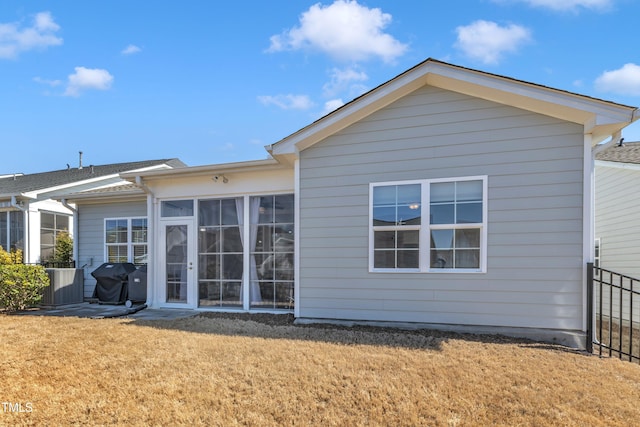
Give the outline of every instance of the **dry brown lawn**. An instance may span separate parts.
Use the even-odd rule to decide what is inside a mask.
[[[604,359],[560,347],[526,341],[440,333],[432,331],[408,332],[367,328],[300,327],[281,320],[267,324],[250,320],[199,317],[174,321],[143,321],[127,319],[90,319],[0,315],[0,425],[239,425],[356,426],[360,425],[457,426],[497,425],[512,426],[636,426],[640,420],[640,365],[613,359]],[[24,412],[15,412],[17,402]]]

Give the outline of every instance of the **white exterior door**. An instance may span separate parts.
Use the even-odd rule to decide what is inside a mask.
[[[160,225],[160,242],[162,249],[160,260],[160,280],[164,285],[161,289],[160,301],[165,306],[195,307],[196,299],[195,272],[195,256],[193,230],[193,220],[181,220],[161,221]]]

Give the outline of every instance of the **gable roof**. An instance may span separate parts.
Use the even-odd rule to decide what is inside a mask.
[[[423,86],[428,85],[457,92],[584,125],[585,134],[592,134],[592,144],[597,144],[639,118],[640,114],[637,108],[507,77],[450,64],[430,58],[355,99],[278,142],[266,147],[272,156],[280,160],[291,161],[301,151],[373,113]]]
[[[604,161],[621,163],[640,164],[640,142],[631,142],[620,145],[613,145],[596,154],[595,158],[599,161]]]
[[[172,168],[178,168],[187,166],[181,161],[175,158],[171,159],[150,160],[102,165],[92,165],[80,168],[71,168],[54,171],[30,174],[3,175],[0,179],[0,197],[8,197],[21,195],[27,197],[37,197],[38,194],[76,186],[86,183],[94,183],[103,181],[111,177],[118,177],[119,173],[136,170],[156,169],[165,165]]]

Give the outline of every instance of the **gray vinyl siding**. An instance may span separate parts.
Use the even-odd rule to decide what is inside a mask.
[[[601,267],[635,278],[640,278],[640,198],[636,196],[640,187],[640,170],[626,169],[612,167],[596,166],[595,173],[595,237],[601,239]]]
[[[78,209],[79,236],[78,237],[78,265],[84,269],[84,297],[88,298],[92,296],[95,286],[95,280],[91,274],[95,269],[105,262],[105,251],[104,222],[105,218],[117,218],[146,217],[146,200],[123,203],[93,204],[80,205]]]
[[[300,278],[299,301],[300,317],[547,328],[582,330],[583,148],[583,127],[550,117],[431,87],[424,87],[300,153]],[[488,238],[487,273],[368,273],[369,183],[406,180],[448,178],[488,175]]]

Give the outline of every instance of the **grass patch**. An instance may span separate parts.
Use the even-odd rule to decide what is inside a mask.
[[[606,356],[617,357],[623,360],[632,361],[636,363],[640,360],[640,326],[636,322],[622,321],[619,318],[609,319],[603,316],[602,319],[596,317],[595,336],[600,345],[594,343],[594,353]]]
[[[0,402],[29,404],[33,411],[18,413],[0,409],[0,425],[271,425],[443,425],[625,426],[640,418],[640,366],[615,359],[602,359],[563,347],[497,337],[470,336],[431,331],[402,331],[390,329],[293,326],[284,315],[272,321],[255,317],[202,316],[172,321],[148,321],[0,315]]]

